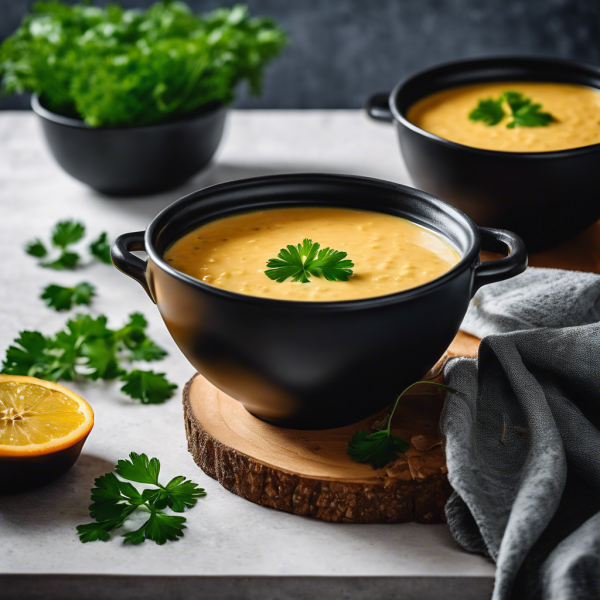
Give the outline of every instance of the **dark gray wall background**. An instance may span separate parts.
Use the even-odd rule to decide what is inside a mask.
[[[514,53],[572,58],[600,64],[600,0],[245,0],[253,14],[266,14],[275,17],[289,33],[291,44],[282,57],[268,68],[262,98],[250,98],[244,90],[240,90],[237,107],[311,108],[359,108],[370,93],[390,89],[397,81],[415,71],[436,63],[466,57]],[[32,3],[28,0],[0,0],[0,41],[15,29]],[[217,0],[188,0],[196,11],[205,11],[221,5],[231,5],[235,1]],[[28,107],[27,98],[6,98],[0,99],[0,108]],[[147,6],[152,0],[121,0],[121,4],[128,7]]]

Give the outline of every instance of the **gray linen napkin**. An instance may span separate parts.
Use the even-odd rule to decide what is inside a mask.
[[[445,367],[445,381],[460,392],[448,395],[441,419],[451,486],[456,490],[445,507],[449,524],[456,541],[469,551],[487,554],[497,563],[494,600],[513,598],[563,600],[600,598],[600,321],[600,275],[533,268],[509,281],[486,286],[477,295],[463,325],[467,331],[483,338],[477,359],[459,358],[450,360]]]

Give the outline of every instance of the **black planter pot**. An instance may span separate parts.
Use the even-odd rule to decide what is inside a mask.
[[[372,179],[337,175],[304,174],[263,177],[212,186],[181,199],[162,211],[144,232],[124,234],[115,240],[110,253],[116,267],[139,282],[157,305],[172,336],[192,365],[223,391],[242,402],[251,413],[264,420],[282,426],[303,429],[329,428],[355,422],[390,404],[404,387],[423,376],[437,361],[457,333],[471,297],[480,286],[516,275],[525,269],[528,256],[520,239],[507,231],[480,229],[465,214],[439,199],[405,186]],[[278,300],[244,295],[217,288],[177,271],[161,258],[168,246],[201,223],[241,212],[291,206],[327,206],[363,209],[403,216],[440,234],[454,246],[462,258],[456,266],[442,276],[420,287],[386,296],[339,302],[309,302]],[[482,247],[493,250],[509,249],[509,257],[480,265],[479,254]],[[146,250],[148,257],[146,263],[132,254],[130,250]]]
[[[448,88],[489,81],[545,81],[577,84],[600,89],[600,68],[572,61],[540,58],[506,57],[469,60],[446,64],[418,73],[401,83],[389,94],[376,94],[368,100],[366,110],[373,119],[394,123],[404,159],[415,186],[440,197],[464,211],[481,226],[506,228],[516,232],[523,238],[530,252],[556,246],[577,234],[600,218],[600,179],[597,174],[600,157],[600,144],[562,151],[527,153],[503,152],[477,149],[443,139],[419,128],[406,119],[408,108],[425,96]]]
[[[226,106],[219,104],[209,106],[193,115],[175,121],[149,126],[125,128],[91,128],[82,121],[61,116],[44,108],[37,96],[32,95],[32,108],[40,118],[45,137],[56,160],[67,173],[100,192],[111,195],[135,195],[153,193],[174,188],[190,178],[202,169],[212,158],[221,140],[227,111]]]

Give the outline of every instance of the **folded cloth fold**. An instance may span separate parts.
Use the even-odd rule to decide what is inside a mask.
[[[591,273],[553,269],[529,268],[521,274],[505,281],[485,286],[477,293],[460,328],[464,331],[481,338],[491,334],[545,327],[557,328],[581,325],[600,321],[600,275]]]
[[[448,396],[441,420],[441,429],[444,436],[449,480],[455,491],[445,508],[449,524],[456,541],[469,551],[487,554],[497,563],[493,600],[513,598],[563,600],[600,598],[600,322],[600,275],[544,269],[528,269],[524,274],[509,281],[486,286],[477,295],[465,321],[470,332],[479,336],[488,332],[508,331],[483,338],[477,359],[454,358],[445,365],[445,381],[459,392]]]

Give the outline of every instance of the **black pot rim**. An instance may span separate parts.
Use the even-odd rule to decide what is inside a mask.
[[[404,126],[418,134],[435,142],[453,149],[471,152],[493,158],[502,158],[535,160],[552,159],[574,156],[599,151],[600,143],[563,150],[543,152],[521,152],[490,150],[477,148],[445,139],[422,129],[410,122],[398,108],[397,99],[405,87],[419,77],[434,73],[439,70],[450,68],[460,69],[460,67],[483,66],[487,63],[495,61],[528,62],[533,62],[565,68],[572,67],[596,70],[600,78],[600,68],[590,63],[568,59],[519,55],[499,55],[480,58],[455,60],[437,64],[433,67],[422,70],[399,82],[391,92],[389,98],[389,107],[394,118]],[[600,92],[600,88],[595,88]]]
[[[481,245],[481,236],[478,227],[470,217],[452,205],[428,193],[400,184],[372,178],[352,175],[315,173],[295,173],[265,176],[232,181],[209,186],[181,198],[165,208],[153,219],[146,229],[144,235],[145,252],[156,266],[169,275],[208,294],[235,302],[256,304],[268,309],[288,309],[297,311],[301,310],[311,312],[330,312],[342,310],[356,310],[409,301],[429,293],[436,288],[443,285],[478,262]],[[395,293],[384,295],[351,300],[331,301],[304,301],[267,298],[237,293],[214,286],[179,271],[168,264],[156,250],[153,243],[155,232],[165,218],[187,204],[201,201],[202,197],[224,189],[238,189],[242,191],[249,186],[288,183],[307,180],[324,181],[354,181],[387,190],[408,194],[429,202],[437,208],[444,209],[458,219],[462,219],[474,238],[471,246],[464,254],[456,265],[438,277],[422,285]],[[375,209],[365,207],[365,211],[382,212]]]
[[[30,102],[32,110],[40,117],[52,122],[63,126],[92,131],[147,131],[163,129],[178,126],[187,122],[201,120],[218,112],[227,108],[225,104],[218,102],[209,103],[198,108],[195,112],[167,121],[149,125],[125,127],[92,127],[82,120],[64,116],[54,112],[45,107],[37,93],[32,93]]]

